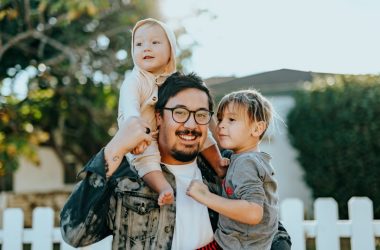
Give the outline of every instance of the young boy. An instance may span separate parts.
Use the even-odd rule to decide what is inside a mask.
[[[229,94],[222,99],[218,107],[218,137],[221,147],[232,150],[231,163],[227,171],[226,177],[223,181],[223,197],[211,193],[203,183],[198,181],[192,181],[188,188],[187,194],[196,200],[212,209],[220,214],[218,225],[215,235],[216,245],[224,249],[270,249],[273,238],[277,231],[278,219],[278,208],[277,183],[274,177],[274,171],[270,163],[271,156],[259,150],[259,143],[268,127],[272,117],[272,107],[268,100],[255,90],[244,90]]]
[[[124,81],[120,90],[118,122],[119,128],[126,119],[132,116],[136,116],[141,117],[151,125],[146,130],[147,134],[151,132],[156,133],[157,128],[155,117],[155,104],[157,101],[157,92],[160,85],[165,81],[167,77],[176,72],[176,65],[175,54],[176,46],[174,33],[163,23],[151,18],[137,22],[132,32],[131,54],[135,65],[132,72]],[[138,173],[151,188],[159,194],[158,201],[158,205],[171,204],[174,198],[173,189],[164,177],[161,171],[160,164],[160,156],[156,140],[149,145],[145,142],[140,143],[132,152],[128,157],[134,165]],[[223,175],[224,166],[228,163],[221,156],[215,142],[210,133],[202,153],[219,175]]]

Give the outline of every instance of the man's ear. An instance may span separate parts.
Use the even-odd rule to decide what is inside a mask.
[[[158,128],[160,126],[162,121],[162,117],[159,111],[158,111],[155,113],[157,126]]]
[[[264,132],[266,128],[266,123],[264,121],[260,121],[258,122],[254,122],[251,127],[251,135],[255,137],[260,137],[263,132]]]

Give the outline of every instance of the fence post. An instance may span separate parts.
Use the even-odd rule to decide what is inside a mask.
[[[316,240],[316,249],[319,250],[329,249],[330,250],[340,250],[340,244],[337,227],[338,215],[338,209],[337,202],[332,198],[317,198],[314,204],[315,216],[315,220],[317,221]]]
[[[298,199],[294,198],[286,199],[281,203],[280,214],[281,212],[281,219],[286,229],[291,237],[292,243],[292,250],[305,250],[306,244],[305,240],[305,236],[303,227],[304,215],[304,209],[302,201]]]
[[[53,250],[53,241],[54,219],[54,212],[52,208],[46,207],[38,207],[33,210],[33,221],[32,219],[33,226],[33,233],[34,235],[32,245],[32,250],[42,250],[40,249],[49,250]]]
[[[7,208],[9,209],[5,209],[3,216],[4,216],[3,223],[4,221],[3,228],[4,233],[3,238],[3,242],[2,249],[5,250],[23,250],[22,236],[24,225],[24,220],[23,211],[19,208]]]
[[[352,197],[349,201],[349,217],[352,222],[351,248],[353,250],[360,250],[364,249],[368,250],[375,249],[375,237],[372,222],[373,224],[373,206],[372,202],[369,198],[365,197]]]

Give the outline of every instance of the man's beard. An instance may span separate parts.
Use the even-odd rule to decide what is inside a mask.
[[[199,143],[193,150],[189,149],[189,151],[176,149],[176,147],[175,147],[171,150],[171,154],[173,158],[179,161],[184,162],[189,162],[195,159],[197,156],[200,150]],[[181,134],[185,135],[189,135],[202,136],[202,133],[197,131],[191,130],[185,130],[183,131],[177,131],[176,134],[177,135]]]
[[[174,159],[175,159],[182,162],[189,162],[195,159],[197,156],[199,152],[199,147],[197,147],[197,148],[190,152],[181,151],[176,149],[173,149],[171,152],[172,155]]]

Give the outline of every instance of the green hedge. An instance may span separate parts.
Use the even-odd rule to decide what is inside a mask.
[[[339,213],[341,218],[348,218],[347,202],[353,196],[367,196],[373,201],[375,218],[380,218],[380,76],[340,76],[342,77],[315,80],[310,90],[297,92],[295,96],[296,104],[287,117],[288,128],[291,142],[299,153],[298,159],[305,172],[305,181],[312,191],[314,198],[321,197],[333,197],[339,203]]]

